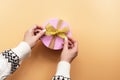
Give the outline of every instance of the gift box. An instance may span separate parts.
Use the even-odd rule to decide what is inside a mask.
[[[55,50],[59,50],[63,48],[64,40],[65,37],[70,36],[71,36],[71,32],[69,26],[69,24],[64,21],[60,19],[55,18],[50,20],[49,20],[42,25],[42,27],[44,27],[46,29],[45,36],[42,37],[41,40],[45,46],[51,49]]]

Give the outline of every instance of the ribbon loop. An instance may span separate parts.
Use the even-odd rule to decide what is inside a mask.
[[[60,30],[61,29],[55,29],[51,24],[47,24],[46,29],[46,33],[45,34],[49,36],[52,35],[53,36],[57,36],[61,38],[65,38],[67,33],[68,33],[69,30],[68,27],[64,27],[64,28]]]

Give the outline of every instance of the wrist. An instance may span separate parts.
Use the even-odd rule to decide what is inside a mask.
[[[28,42],[23,40],[21,43],[23,43],[29,46],[29,48],[31,48],[31,44]]]
[[[71,64],[72,61],[70,60],[65,59],[61,59],[60,62],[63,61],[67,62],[67,63]]]
[[[26,42],[30,47],[31,49],[33,47],[31,43],[28,41],[23,40],[23,42]]]
[[[26,43],[31,47],[32,49],[32,47],[31,43],[27,42]]]

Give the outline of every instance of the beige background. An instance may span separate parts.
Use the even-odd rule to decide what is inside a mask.
[[[55,17],[63,19],[69,23],[70,23],[73,34],[73,36],[79,43],[79,56],[74,60],[72,64],[71,75],[72,80],[120,80],[120,0],[0,0],[0,50],[1,52],[6,49],[14,47],[20,42],[22,41],[24,33],[28,28],[35,24],[41,25],[43,23],[47,20]],[[53,75],[55,74],[57,62],[59,61],[59,57],[60,51],[54,51],[50,50],[45,47],[39,41],[39,44],[33,49],[31,57],[30,57],[25,60],[24,61],[21,66],[8,80],[50,80]]]

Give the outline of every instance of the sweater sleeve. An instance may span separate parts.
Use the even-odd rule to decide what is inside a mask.
[[[70,80],[70,63],[69,63],[65,61],[60,61],[58,64],[56,73],[54,77],[53,76],[52,80]]]
[[[7,76],[8,76],[14,72],[20,65],[21,61],[26,57],[28,56],[31,51],[31,49],[29,45],[25,42],[21,42],[17,47],[12,49],[6,50],[0,54],[0,80],[3,80],[7,78]]]

